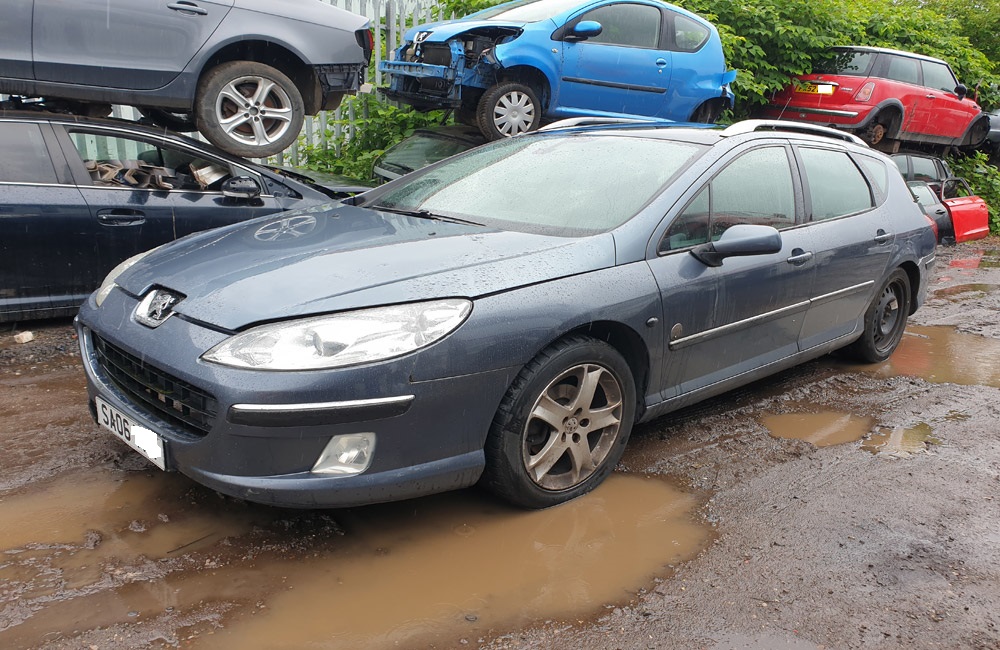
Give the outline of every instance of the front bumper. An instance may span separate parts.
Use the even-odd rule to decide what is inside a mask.
[[[355,368],[293,373],[237,370],[199,361],[201,354],[226,336],[175,316],[152,330],[130,320],[136,300],[116,289],[99,310],[85,304],[76,323],[92,406],[97,395],[140,425],[158,434],[164,442],[165,466],[222,493],[255,502],[288,507],[343,507],[403,499],[470,486],[477,482],[484,466],[483,444],[495,411],[517,369],[503,369],[427,381],[409,380],[421,353],[433,353],[433,347],[397,360]],[[155,398],[162,402],[182,385],[209,395],[206,424],[200,431],[187,426],[160,404],[137,398],[136,391],[106,370],[94,345],[98,339],[129,357],[139,359],[150,371],[171,378]],[[375,433],[378,442],[370,468],[358,475],[334,476],[310,472],[332,436],[361,432]]]

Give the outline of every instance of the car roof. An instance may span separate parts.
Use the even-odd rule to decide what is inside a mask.
[[[844,50],[890,54],[939,63],[948,64],[944,61],[937,58],[910,52],[888,48],[865,46],[836,46],[831,49],[838,50]]]
[[[711,146],[724,139],[742,136],[753,138],[779,137],[817,142],[821,141],[828,142],[832,140],[844,144],[851,144],[867,150],[868,145],[855,135],[820,125],[788,120],[745,120],[726,126],[692,123],[676,123],[640,121],[623,121],[611,119],[603,123],[598,120],[577,124],[569,124],[564,128],[553,128],[543,129],[542,133],[626,133],[644,137],[671,140],[678,140]]]

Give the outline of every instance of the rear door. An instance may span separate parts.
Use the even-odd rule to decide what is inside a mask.
[[[44,81],[113,88],[144,90],[160,88],[174,79],[206,42],[233,5],[233,0],[74,0],[35,0],[33,22],[31,31],[35,78]]]
[[[75,309],[100,282],[107,270],[99,267],[96,252],[98,232],[81,193],[73,184],[64,159],[48,125],[44,122],[0,121],[0,264],[0,320],[15,320],[49,316],[61,309],[65,311]]]
[[[890,225],[890,215],[884,204],[889,169],[883,159],[867,156],[858,156],[865,171],[842,149],[818,145],[796,146],[796,155],[802,170],[807,224],[805,228],[814,243],[816,275],[810,307],[802,329],[801,346],[803,350],[832,341],[852,333],[881,283],[892,251],[895,236]]]

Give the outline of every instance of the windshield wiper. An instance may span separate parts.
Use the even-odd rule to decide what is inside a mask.
[[[425,209],[412,210],[373,204],[364,206],[367,208],[400,214],[413,217],[461,224],[477,226],[484,226],[484,224],[469,220],[447,215],[437,214]]]

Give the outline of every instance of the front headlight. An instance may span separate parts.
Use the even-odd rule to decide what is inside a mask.
[[[129,268],[162,246],[157,247],[146,251],[133,256],[120,263],[109,272],[95,294],[95,302],[98,307],[102,305],[104,301],[116,285],[117,278]]]
[[[367,309],[256,327],[227,339],[204,354],[203,359],[210,362],[238,368],[285,371],[324,369],[374,362],[400,356],[430,345],[453,331],[464,322],[472,308],[472,302],[464,299],[445,299],[433,301]]]

